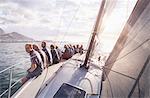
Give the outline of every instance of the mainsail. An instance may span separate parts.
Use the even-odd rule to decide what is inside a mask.
[[[17,91],[11,98],[63,98],[71,98],[105,98],[132,98],[130,97],[137,98],[150,98],[150,77],[149,79],[150,65],[149,61],[150,59],[150,42],[149,44],[150,37],[149,28],[150,24],[149,20],[150,12],[150,0],[132,0],[132,4],[130,0],[102,0],[99,13],[92,33],[91,40],[86,56],[78,54],[73,56],[72,58],[67,61],[54,65],[43,71],[42,75],[36,78],[30,80]],[[103,52],[111,52],[104,66],[102,63],[104,61],[98,57],[103,56]],[[83,67],[82,66],[88,69],[88,70],[79,67]],[[108,41],[107,45],[103,42]],[[93,59],[92,63],[89,59]],[[83,63],[83,58],[86,60]],[[79,65],[84,64],[81,66]]]
[[[132,10],[133,10],[135,5],[137,1],[137,0],[128,1],[126,0],[104,0],[105,2],[104,7],[101,13],[101,19],[98,24],[99,25],[95,25],[96,29],[97,29],[96,34],[95,31],[95,27],[93,31],[94,32],[93,35],[95,34],[95,35],[93,43],[91,46],[93,48],[89,48],[90,50],[90,54],[89,58],[96,58],[101,57],[101,59],[106,59],[109,54],[112,50],[117,40],[125,25],[128,19],[131,14]]]
[[[129,11],[128,7],[129,5],[125,8],[121,8],[115,9],[113,5],[113,7],[108,7],[110,6],[108,2],[110,0],[106,0],[106,4],[107,6],[105,8],[103,19],[99,31],[96,36],[99,38],[93,40],[92,50],[90,54],[90,58],[92,58],[97,55],[100,56],[103,54],[98,53],[97,49],[98,50],[102,47],[103,39],[104,35],[110,33],[113,38],[109,44],[113,44],[109,46],[110,50],[108,51],[112,51],[105,64],[103,71],[104,80],[102,90],[102,98],[149,98],[150,96],[150,86],[149,81],[150,81],[149,77],[150,63],[149,64],[150,56],[150,48],[149,50],[150,45],[149,43],[150,37],[149,26],[150,26],[149,22],[150,18],[149,19],[150,13],[150,1],[148,0],[136,0],[132,1],[132,8],[131,6]],[[116,15],[118,16],[113,15],[114,13],[118,13],[119,11],[117,10],[122,10],[125,9],[127,10],[122,13]],[[117,6],[117,2],[120,2],[116,0],[114,1],[114,5]],[[128,5],[131,1],[124,0]],[[115,23],[117,28],[114,27]],[[126,13],[128,14],[123,14]],[[122,17],[117,17],[120,16]],[[110,18],[111,20],[108,19]],[[118,18],[117,20],[115,19]]]
[[[138,0],[138,1],[125,26],[116,43],[114,48],[105,64],[104,71],[104,80],[103,85],[102,98],[149,98],[150,96],[150,85],[149,81],[150,81],[149,75],[150,69],[150,61],[149,63],[150,57],[150,33],[149,28],[150,24],[149,19],[150,21],[150,1],[148,0]]]

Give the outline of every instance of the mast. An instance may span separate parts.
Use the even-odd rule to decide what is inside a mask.
[[[91,51],[91,49],[94,43],[94,40],[98,30],[98,27],[100,27],[102,22],[103,15],[104,9],[104,7],[106,0],[102,0],[99,11],[96,21],[93,33],[92,34],[91,40],[88,48],[84,62],[84,64],[80,67],[85,67],[87,69],[90,67],[87,65]]]

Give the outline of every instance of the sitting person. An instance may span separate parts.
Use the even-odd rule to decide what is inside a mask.
[[[52,55],[53,63],[54,64],[55,64],[59,63],[60,59],[58,52],[55,48],[54,45],[51,45],[50,47]]]
[[[76,48],[76,52],[79,53],[79,45],[77,43]]]
[[[64,49],[65,49],[62,56],[62,59],[69,60],[67,59],[71,58],[72,55],[71,54],[69,49],[67,45],[64,45]]]
[[[73,50],[75,55],[77,52],[77,50],[75,45],[73,45]]]
[[[74,54],[74,51],[72,45],[70,44],[69,46],[68,44],[70,55],[71,58]]]
[[[29,53],[31,61],[31,67],[26,71],[28,72],[27,76],[22,79],[22,82],[23,84],[30,79],[34,77],[36,77],[40,75],[41,75],[42,71],[42,67],[41,69],[42,64],[39,53],[38,53],[35,51],[33,49],[31,44],[26,44],[25,47],[26,52]]]
[[[56,50],[58,51],[58,55],[59,55],[61,61],[62,55],[62,51],[59,47],[58,49],[58,46],[56,46]]]
[[[52,55],[50,49],[46,47],[46,42],[43,41],[41,45],[42,49],[45,53],[48,59],[48,65],[52,65],[53,64]]]
[[[82,56],[83,52],[83,45],[81,45],[79,49],[79,52]]]
[[[39,53],[41,57],[43,65],[42,68],[44,69],[48,67],[48,59],[44,51],[40,50],[38,46],[35,44],[33,44],[33,49]]]

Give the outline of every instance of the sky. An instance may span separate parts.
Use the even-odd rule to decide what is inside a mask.
[[[89,42],[89,38],[92,32],[96,19],[100,5],[101,0],[0,0],[0,28],[4,29],[7,33],[13,32],[17,32],[27,36],[35,39],[36,40],[53,40],[60,41],[81,42]],[[103,46],[103,50],[107,50],[108,52],[112,48],[120,34],[125,24],[135,5],[137,0],[107,0],[108,2],[106,8],[106,12],[103,20],[103,24],[102,26],[103,30],[99,32],[99,38]],[[109,44],[112,43],[111,45]]]
[[[119,36],[125,25],[129,17],[132,12],[137,0],[109,0],[112,1],[108,4],[108,8],[107,8],[103,19],[102,30],[101,29],[99,35],[100,43],[101,43],[99,47],[101,47],[102,52],[103,51],[110,52],[113,48],[116,42],[119,37]]]
[[[97,13],[99,6],[99,0],[0,0],[0,27],[4,29],[7,33],[14,32],[14,31],[33,38],[37,40],[64,40],[77,39],[75,38],[81,39],[82,36],[82,40],[79,41],[87,41],[93,27]]]

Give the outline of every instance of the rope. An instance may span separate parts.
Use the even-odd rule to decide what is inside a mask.
[[[132,39],[128,41],[128,42],[124,47],[124,48],[128,46],[140,33],[140,30],[141,32],[143,28],[149,23],[150,19],[149,20],[145,22],[143,26],[139,29],[136,29],[135,33],[136,31],[135,35],[131,38]],[[130,35],[129,34],[129,36],[130,36]]]
[[[64,11],[64,10],[66,7],[67,3],[65,2],[64,6],[63,4],[62,12],[60,16],[58,26],[57,31],[58,29],[57,34],[58,35],[60,33],[60,29],[59,29],[61,26],[62,18]],[[56,36],[55,39],[56,42],[58,38],[58,36]],[[67,1],[68,0],[66,0],[66,1]]]
[[[107,77],[107,75],[104,69],[103,71],[105,76],[108,80],[108,81],[110,88],[112,98],[114,98],[113,92],[110,80],[109,81],[109,77]]]
[[[62,39],[65,39],[65,37],[68,33],[68,31],[70,28],[74,19],[75,19],[77,13],[81,5],[78,5],[78,8],[76,10],[74,15],[73,16],[73,17],[70,22],[63,36],[62,35]],[[61,46],[62,44],[62,40],[60,44]]]
[[[36,98],[37,98],[37,97],[40,92],[42,88],[41,88],[44,83],[44,82],[46,79],[48,72],[48,68],[46,68],[46,73],[44,77],[42,82],[41,83],[40,88],[37,93],[35,97]]]

